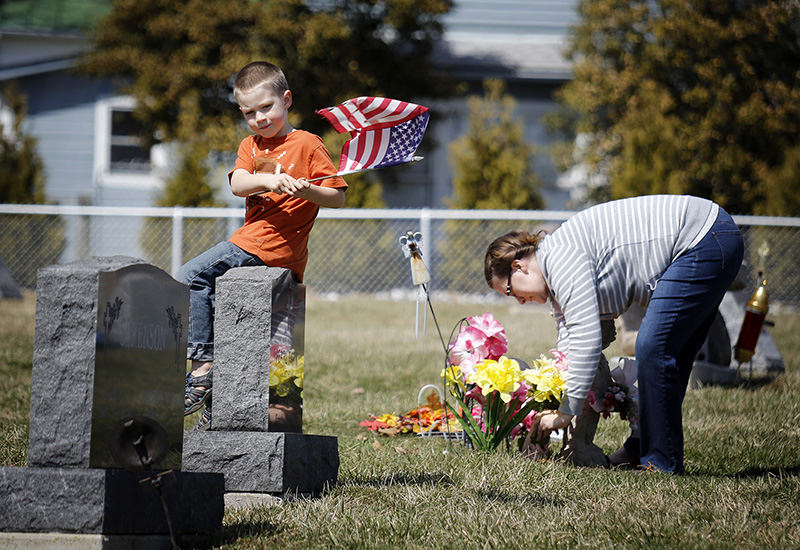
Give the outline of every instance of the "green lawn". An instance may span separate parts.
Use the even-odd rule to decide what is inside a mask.
[[[227,511],[222,531],[209,543],[215,547],[236,548],[560,548],[788,548],[800,545],[800,315],[774,314],[772,334],[787,361],[787,373],[776,381],[732,389],[708,388],[688,392],[684,409],[687,476],[681,477],[572,467],[555,461],[533,461],[505,452],[485,456],[456,444],[410,436],[377,437],[357,424],[371,413],[404,412],[414,407],[420,386],[437,382],[444,355],[430,314],[426,334],[414,338],[414,304],[364,298],[323,301],[311,296],[308,303],[306,343],[305,432],[338,436],[341,462],[338,485],[316,499],[287,499],[277,506]],[[0,301],[0,463],[7,465],[25,464],[33,337],[33,297],[28,295],[24,301]],[[556,334],[546,307],[517,305],[510,302],[472,303],[438,302],[434,295],[434,306],[445,339],[460,317],[491,311],[507,329],[511,355],[528,359],[548,350]],[[626,437],[626,424],[614,418],[601,421],[596,441],[609,453]]]

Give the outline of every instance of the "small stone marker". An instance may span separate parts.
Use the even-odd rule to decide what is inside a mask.
[[[336,437],[302,434],[302,401],[300,394],[304,372],[305,287],[295,282],[290,271],[281,268],[249,267],[232,269],[217,279],[212,430],[184,432],[183,463],[186,470],[224,473],[226,492],[267,493],[317,493],[336,481],[339,466],[338,443]]]
[[[118,257],[91,259],[44,268],[38,274],[28,460],[28,466],[0,468],[0,531],[129,535],[169,533],[160,497],[147,480],[161,472],[163,498],[175,530],[184,533],[207,533],[220,528],[224,510],[223,479],[220,474],[173,472],[165,474],[158,470],[181,468],[186,333],[184,326],[188,318],[188,288],[159,269],[134,258]],[[121,470],[120,457],[130,469],[148,457],[155,460],[146,470]],[[133,447],[137,426],[150,426],[149,434]]]
[[[17,284],[3,260],[0,257],[0,299],[5,298],[13,298],[17,299],[22,298],[22,294]]]

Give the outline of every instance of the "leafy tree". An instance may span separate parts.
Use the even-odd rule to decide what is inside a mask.
[[[800,215],[799,179],[790,175],[797,164],[796,142],[800,129],[800,5],[782,0],[583,0],[579,3],[580,23],[573,29],[569,55],[574,64],[574,77],[558,94],[566,109],[554,125],[585,137],[585,145],[569,152],[562,160],[566,165],[581,163],[604,175],[607,185],[595,199],[615,198],[650,193],[688,193],[713,199],[734,213]]]
[[[435,71],[429,61],[433,40],[443,32],[438,18],[452,7],[452,0],[337,0],[319,1],[293,0],[230,0],[117,0],[112,11],[93,32],[94,50],[86,56],[81,68],[91,75],[119,77],[123,90],[137,98],[136,115],[142,122],[150,139],[156,135],[165,141],[204,142],[209,151],[234,151],[246,130],[232,100],[230,78],[246,63],[260,58],[282,66],[293,92],[292,123],[321,135],[330,126],[313,112],[357,95],[383,95],[403,98],[439,96],[449,91],[448,81]],[[169,200],[191,205],[189,193],[169,193]]]
[[[515,100],[505,92],[504,82],[494,79],[487,79],[484,83],[484,97],[468,97],[469,125],[467,134],[450,144],[451,160],[454,170],[454,195],[450,202],[454,208],[471,209],[537,209],[542,207],[543,203],[539,193],[540,182],[531,167],[534,148],[524,141],[523,126],[514,118]]]
[[[181,162],[174,173],[167,178],[167,184],[158,201],[159,206],[189,205],[199,207],[207,207],[224,206],[223,202],[216,197],[216,189],[209,183],[209,175],[212,170],[210,158],[209,144],[203,139],[194,139],[180,143],[180,154]]]
[[[468,132],[449,146],[454,173],[454,194],[450,201],[451,207],[465,209],[539,209],[544,205],[539,193],[540,181],[532,169],[533,146],[525,142],[523,128],[514,115],[515,100],[505,90],[504,82],[488,78],[484,83],[484,95],[468,97],[467,102],[469,111]],[[437,240],[438,259],[432,260],[436,282],[446,288],[462,292],[474,292],[487,291],[482,276],[483,255],[489,240],[510,230],[506,221],[475,220],[458,222],[446,221],[441,224],[442,238]],[[475,234],[485,236],[485,242],[474,238]]]
[[[5,105],[11,113],[11,124],[6,128],[0,119],[0,203],[36,204],[45,203],[45,178],[42,159],[36,151],[37,143],[35,138],[24,131],[23,125],[27,110],[26,97],[12,84],[3,89],[0,99],[0,107]],[[35,286],[37,268],[57,262],[63,250],[65,241],[63,220],[51,216],[22,214],[0,216],[0,257],[5,260],[15,280],[21,285],[27,287]]]
[[[6,128],[0,118],[0,203],[15,203],[19,204],[36,203],[43,203],[45,196],[44,192],[45,182],[42,160],[36,150],[36,138],[25,133],[22,126],[27,112],[27,103],[24,95],[12,84],[5,88],[0,99],[0,106],[5,105],[11,115],[11,124]]]

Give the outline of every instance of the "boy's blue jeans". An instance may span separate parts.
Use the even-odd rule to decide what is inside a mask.
[[[717,219],[705,237],[694,247],[675,260],[666,270],[657,284],[638,333],[635,350],[638,368],[640,444],[637,450],[633,440],[626,441],[626,448],[634,457],[639,456],[641,465],[654,467],[662,471],[680,474],[684,473],[683,452],[684,447],[681,408],[694,360],[708,333],[716,311],[726,291],[738,273],[743,257],[743,241],[738,228],[728,213],[721,209]]]
[[[177,280],[189,285],[189,317],[187,359],[199,361],[213,361],[214,343],[214,321],[216,278],[236,267],[259,266],[266,265],[260,258],[243,250],[229,241],[219,243],[186,263],[179,270],[176,276]]]

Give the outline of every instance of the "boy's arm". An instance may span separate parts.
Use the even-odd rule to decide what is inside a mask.
[[[245,197],[255,193],[274,192],[279,194],[284,192],[286,185],[295,180],[285,173],[277,173],[273,174],[265,173],[251,173],[244,169],[240,168],[234,170],[230,177],[230,182],[231,190],[235,196]]]
[[[345,201],[345,193],[344,189],[338,188],[333,188],[310,184],[306,179],[295,180],[296,185],[295,190],[291,191],[287,190],[288,194],[313,202],[323,207],[332,208],[339,208],[343,206]]]
[[[272,192],[280,194],[284,193],[313,202],[323,207],[338,208],[344,206],[345,196],[344,189],[324,187],[317,185],[313,185],[305,179],[295,179],[285,173],[268,174],[264,173],[251,173],[243,169],[237,169],[231,174],[230,183],[232,192],[238,196],[245,197],[255,193]]]

